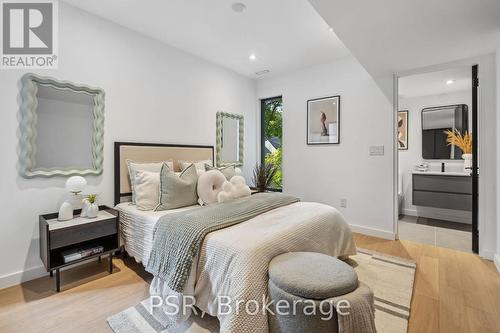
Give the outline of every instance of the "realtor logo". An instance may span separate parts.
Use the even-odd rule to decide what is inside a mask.
[[[16,68],[57,68],[57,1],[33,1],[29,2],[11,1],[2,1],[1,6],[2,12],[1,16],[2,20],[2,50],[1,69]]]

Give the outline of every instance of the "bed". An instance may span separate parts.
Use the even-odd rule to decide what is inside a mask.
[[[198,208],[198,206],[192,206],[164,211],[142,211],[137,209],[136,206],[128,202],[123,202],[116,205],[116,208],[119,212],[122,244],[127,254],[138,262],[146,266],[148,262],[149,257],[153,244],[153,234],[156,224],[160,218],[165,215],[189,210],[190,209]]]
[[[206,160],[214,161],[214,146],[152,143],[122,142],[114,142],[114,201],[116,208],[120,213],[121,242],[125,251],[138,262],[147,265],[148,260],[152,245],[154,228],[161,216],[178,211],[185,211],[196,207],[186,207],[173,210],[155,212],[138,210],[131,202],[132,191],[127,160],[143,163],[172,160],[175,171],[180,171],[181,167],[178,161],[183,160],[189,161]]]
[[[264,311],[255,314],[231,312],[223,315],[220,308],[223,301],[231,300],[232,304],[240,300],[246,302],[253,300],[262,303],[267,294],[267,270],[269,262],[276,256],[285,252],[300,251],[317,252],[339,257],[353,255],[356,251],[351,231],[343,217],[336,209],[322,204],[310,202],[296,202],[264,213],[236,225],[208,233],[204,238],[184,289],[180,292],[173,291],[162,278],[154,275],[149,294],[173,301],[179,305],[184,305],[186,296],[194,298],[197,308],[206,313],[219,319],[221,332],[268,332],[267,315]],[[115,143],[115,204],[120,213],[121,233],[124,247],[128,254],[147,267],[155,237],[154,232],[156,225],[162,216],[206,208],[198,206],[193,206],[159,212],[149,211],[140,211],[129,202],[130,186],[128,171],[125,161],[129,159],[139,162],[159,161],[169,159],[173,160],[174,168],[179,169],[178,160],[213,160],[213,146],[196,146],[130,143]],[[164,323],[184,321],[191,315],[191,307],[184,312],[166,315],[167,307],[154,315]]]

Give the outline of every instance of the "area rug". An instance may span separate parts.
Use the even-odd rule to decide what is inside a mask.
[[[377,331],[383,333],[385,332],[406,333],[407,331],[416,268],[416,264],[414,261],[373,252],[368,250],[358,248],[358,254],[349,258],[348,263],[354,268],[358,275],[359,280],[363,282],[369,286],[373,292],[375,297],[375,322]]]
[[[375,296],[375,321],[378,333],[406,333],[407,331],[416,265],[414,261],[373,252],[368,250],[358,248],[358,254],[349,258],[347,262],[356,270],[359,279],[371,288]],[[218,319],[208,316],[193,316],[187,321],[174,327],[166,327],[150,314],[150,300],[146,299],[140,303],[106,319],[114,333],[204,333],[219,332]]]

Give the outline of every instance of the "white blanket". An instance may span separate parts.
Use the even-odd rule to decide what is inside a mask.
[[[204,240],[197,262],[197,267],[193,267],[183,295],[194,296],[198,308],[213,316],[217,316],[221,325],[221,332],[268,332],[267,314],[260,310],[258,315],[247,314],[244,310],[244,304],[240,306],[239,314],[220,315],[218,312],[220,296],[228,297],[235,302],[239,300],[245,301],[256,300],[260,305],[267,292],[269,263],[275,256],[288,252],[303,251],[318,252],[333,256],[346,256],[355,254],[356,250],[351,230],[340,213],[332,207],[317,203],[301,202],[279,208],[258,216],[246,222],[211,233]],[[154,278],[150,288],[150,295],[158,295],[164,298],[168,296],[181,296],[169,290],[161,279]],[[188,319],[189,312],[183,316],[171,317],[176,321]],[[224,303],[228,299],[223,297]]]

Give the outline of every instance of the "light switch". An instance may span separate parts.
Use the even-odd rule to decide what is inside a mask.
[[[383,156],[384,154],[384,147],[383,145],[381,146],[370,146],[369,150],[370,154],[370,156]]]
[[[340,207],[345,208],[347,208],[347,199],[345,198],[341,198],[340,201]]]

